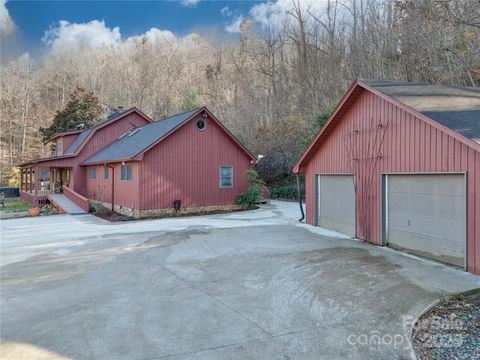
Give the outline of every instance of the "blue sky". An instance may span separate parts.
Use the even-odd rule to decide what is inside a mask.
[[[221,9],[228,7],[233,10],[246,14],[254,2],[250,1],[200,1],[195,5],[186,6],[179,1],[20,1],[10,0],[6,5],[15,24],[30,38],[40,41],[44,33],[51,25],[60,20],[66,20],[73,23],[82,23],[94,20],[104,20],[108,27],[120,26],[122,36],[129,36],[143,33],[152,27],[168,30],[184,36],[199,26],[218,26],[223,27],[230,20],[221,14]]]
[[[250,10],[253,6],[258,5],[260,1],[202,1],[194,0],[172,1],[29,1],[7,0],[6,5],[9,15],[15,26],[13,39],[8,39],[2,34],[3,49],[7,52],[19,53],[28,52],[34,55],[45,50],[46,44],[42,39],[47,31],[52,28],[59,27],[59,21],[64,20],[71,24],[83,24],[95,20],[104,21],[104,26],[109,29],[118,28],[122,40],[135,35],[140,35],[152,28],[167,30],[178,36],[184,36],[201,28],[216,27],[227,33],[228,28],[233,37],[235,35],[227,25],[234,23],[239,17],[248,16]]]

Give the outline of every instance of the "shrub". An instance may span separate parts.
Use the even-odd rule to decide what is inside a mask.
[[[293,185],[288,185],[277,187],[272,187],[270,190],[272,199],[281,199],[298,200],[298,193],[296,184],[291,184]],[[303,189],[301,189],[302,199],[304,193]]]
[[[246,192],[239,195],[236,200],[237,204],[244,205],[249,209],[255,208],[257,202],[262,200],[263,196],[262,195],[262,187],[264,186],[263,182],[255,170],[248,170],[247,173],[249,183],[249,187]]]

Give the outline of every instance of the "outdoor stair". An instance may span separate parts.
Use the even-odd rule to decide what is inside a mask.
[[[65,196],[66,195],[60,194],[49,194],[48,197],[51,202],[62,211],[68,214],[74,215],[85,214],[87,213],[81,208]]]

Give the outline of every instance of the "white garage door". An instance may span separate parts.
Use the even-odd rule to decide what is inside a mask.
[[[318,200],[317,204],[318,218],[318,225],[330,229],[355,237],[355,203],[354,180],[353,175],[318,175],[317,188]]]
[[[387,244],[397,248],[405,249],[423,256],[459,266],[465,267],[466,229],[465,175],[451,174],[426,175],[387,175],[385,183],[387,199],[386,206],[388,212],[385,220],[386,237]]]

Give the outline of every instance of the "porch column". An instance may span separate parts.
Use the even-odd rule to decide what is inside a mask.
[[[29,169],[29,191],[32,192],[33,188],[33,170],[32,172],[33,168],[31,166]]]
[[[57,177],[57,170],[55,167],[53,170],[53,192],[56,193],[56,189]]]
[[[20,168],[20,191],[23,191],[23,187],[24,179],[23,175],[24,173],[24,169],[22,168]]]
[[[38,167],[35,167],[34,174],[34,183],[35,195],[38,195],[39,179]]]
[[[54,193],[54,180],[53,175],[54,169],[52,168],[50,168],[49,174],[49,178],[50,192]]]

